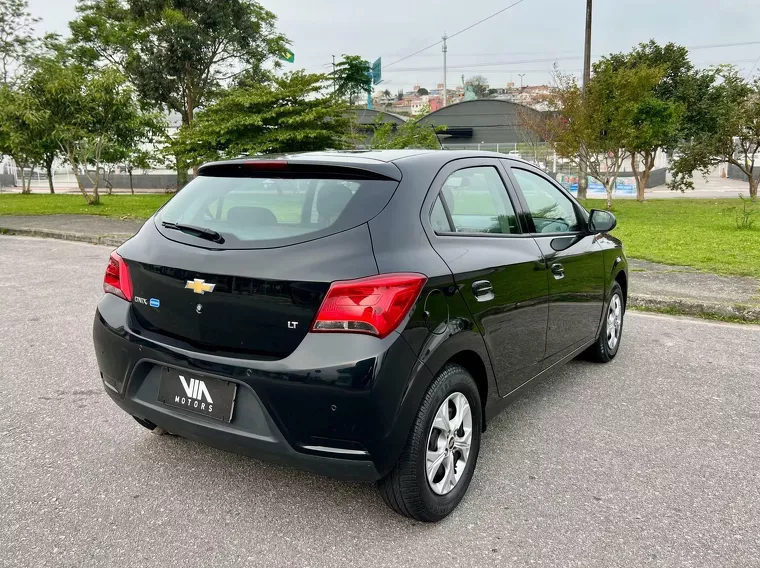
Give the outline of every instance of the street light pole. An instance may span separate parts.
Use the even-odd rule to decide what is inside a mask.
[[[523,78],[525,75],[525,73],[522,73],[517,75],[520,77],[520,91],[524,90],[523,89]]]
[[[591,51],[592,12],[592,0],[587,0],[586,5],[586,16],[585,39],[584,53],[583,86],[584,98],[587,86],[590,81]],[[582,154],[579,161],[580,169],[578,183],[578,189],[577,196],[580,198],[585,198],[587,194],[588,182],[588,172],[586,160]]]
[[[447,41],[448,37],[444,32],[442,49],[443,55],[443,107],[447,106]]]

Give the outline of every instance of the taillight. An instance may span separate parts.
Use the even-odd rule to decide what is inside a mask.
[[[375,276],[348,281],[339,281],[332,283],[314,321],[312,332],[342,332],[365,333],[383,338],[393,331],[407,315],[415,303],[427,279],[424,275],[413,273],[401,273]]]
[[[104,292],[112,294],[128,301],[133,299],[132,285],[128,267],[122,257],[114,251],[110,256],[109,262],[106,269],[103,286]]]

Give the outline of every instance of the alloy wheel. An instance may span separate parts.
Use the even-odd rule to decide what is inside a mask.
[[[428,482],[433,492],[439,495],[446,495],[457,485],[466,467],[470,452],[472,436],[472,415],[469,403],[465,395],[459,392],[455,392],[448,396],[440,406],[436,412],[428,439],[425,465]]]
[[[609,348],[614,350],[619,341],[623,315],[622,303],[619,295],[614,294],[610,302],[607,320],[607,343]]]

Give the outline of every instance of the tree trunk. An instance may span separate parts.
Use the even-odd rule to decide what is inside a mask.
[[[191,126],[194,120],[194,106],[196,102],[194,96],[192,85],[188,85],[186,101],[187,105],[187,112],[188,126]],[[193,176],[194,178],[198,176],[198,166],[196,163],[193,167]],[[185,177],[187,180],[187,164],[185,164]]]
[[[49,190],[51,194],[55,194],[54,183],[52,169],[52,161],[47,161],[45,165],[47,178],[49,185]]]
[[[582,151],[580,156],[579,165],[578,187],[577,194],[577,199],[586,199],[587,195],[588,181],[588,169],[586,157],[583,155]]]
[[[613,198],[613,193],[615,189],[616,185],[616,176],[606,179],[605,187],[606,193],[606,208],[608,211],[612,210]]]
[[[132,195],[134,195],[133,178],[133,170],[130,166],[127,170],[129,178],[130,190]]]
[[[750,199],[753,201],[757,201],[758,187],[760,184],[760,177],[755,178],[751,174],[749,177],[749,187]]]
[[[646,181],[643,176],[649,176],[645,166],[644,172],[639,172],[638,165],[637,154],[633,153],[631,156],[631,165],[637,187],[637,201],[642,202],[645,200],[645,193]]]
[[[33,175],[34,169],[34,167],[30,167],[30,172],[29,179],[28,179],[25,193],[30,194],[31,194],[31,183]]]

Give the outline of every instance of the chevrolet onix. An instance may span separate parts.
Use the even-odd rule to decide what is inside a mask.
[[[532,165],[494,153],[442,151],[381,151],[358,153],[309,153],[268,160],[238,160],[208,164],[133,237],[111,254],[94,323],[94,342],[103,386],[115,403],[147,429],[168,432],[231,451],[347,480],[377,481],[385,502],[398,513],[424,521],[440,521],[460,503],[473,476],[486,424],[527,386],[580,353],[603,363],[614,358],[620,346],[627,291],[627,263],[620,241],[609,235],[616,222],[612,213],[585,209],[560,185]]]

